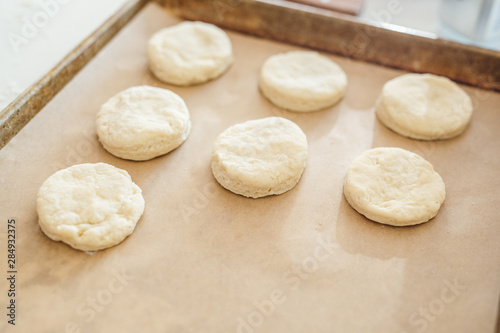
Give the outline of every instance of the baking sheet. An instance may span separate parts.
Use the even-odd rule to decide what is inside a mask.
[[[0,324],[0,332],[395,332],[493,332],[496,318],[500,283],[499,203],[500,119],[498,112],[500,94],[464,86],[476,106],[470,127],[458,138],[441,142],[421,142],[401,137],[382,126],[374,117],[373,106],[384,82],[404,72],[334,56],[350,79],[347,95],[336,107],[309,114],[291,113],[274,107],[258,93],[257,84],[260,66],[270,55],[298,48],[231,32],[236,61],[222,78],[199,86],[182,88],[159,83],[146,68],[145,43],[155,31],[181,21],[152,2],[103,49],[0,153],[2,244],[6,244],[8,218],[17,220],[17,326],[8,325],[5,314]],[[83,162],[105,162],[127,170],[143,191],[147,207],[134,233],[118,246],[91,255],[47,238],[38,228],[35,204],[37,189],[50,174],[64,167]],[[436,219],[418,227],[396,228],[373,223],[355,212],[342,197],[342,182],[349,163],[365,150],[381,146],[401,147],[416,152],[431,162],[447,184],[447,198]],[[309,140],[309,163],[297,187],[283,195],[257,199],[244,198],[222,189],[210,173],[211,144],[224,129],[235,123],[269,116],[283,116],[299,124]],[[125,88],[142,84],[164,87],[183,96],[190,110],[193,126],[187,142],[168,155],[144,162],[125,161],[108,154],[98,143],[94,128],[95,114],[108,98]],[[0,300],[6,307],[8,282],[2,278]],[[3,246],[4,259],[0,260],[2,273],[7,271],[7,247]]]

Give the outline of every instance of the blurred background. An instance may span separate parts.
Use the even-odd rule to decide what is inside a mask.
[[[39,79],[53,67],[69,52],[89,35],[128,0],[11,0],[0,2],[0,111],[9,104],[21,93]],[[434,38],[442,38],[493,50],[500,51],[500,0],[336,0],[292,0],[295,2],[335,11],[354,16],[368,23]],[[277,2],[287,0],[273,0]]]

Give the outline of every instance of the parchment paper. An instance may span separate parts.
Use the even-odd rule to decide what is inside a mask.
[[[475,112],[467,131],[455,139],[439,142],[423,142],[404,138],[383,127],[374,116],[373,106],[383,84],[403,72],[332,56],[346,71],[349,81],[347,96],[337,105],[327,110],[306,114],[283,111],[272,106],[258,91],[257,82],[261,65],[270,55],[298,48],[229,32],[234,48],[236,62],[222,78],[194,87],[181,88],[159,83],[148,70],[145,52],[146,40],[157,30],[181,21],[155,4],[150,4],[0,152],[1,192],[1,271],[7,272],[7,219],[14,218],[17,224],[17,326],[7,324],[8,280],[0,279],[1,332],[336,332],[492,332],[495,324],[500,287],[499,203],[500,131],[500,94],[464,87],[474,101]],[[147,207],[134,233],[118,246],[92,254],[81,252],[46,237],[38,227],[35,206],[36,193],[46,178],[61,168],[83,162],[106,162],[128,171],[143,191]],[[366,220],[349,206],[342,194],[343,179],[350,162],[367,149],[381,146],[401,147],[416,152],[431,162],[446,182],[447,198],[437,217],[423,225],[401,228],[389,227]],[[297,187],[282,195],[258,199],[243,198],[221,188],[210,173],[211,144],[224,129],[235,123],[269,116],[283,116],[297,123],[308,136],[309,162]],[[187,142],[169,154],[144,163],[122,160],[107,153],[98,142],[94,129],[95,116],[103,102],[125,88],[143,84],[169,88],[184,98],[191,112],[193,127]]]

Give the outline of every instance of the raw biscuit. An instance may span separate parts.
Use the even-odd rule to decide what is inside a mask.
[[[437,214],[445,198],[445,185],[442,179],[430,163],[417,154],[398,148],[375,148],[365,152],[351,163],[346,175],[344,185],[344,195],[351,206],[361,214],[374,221],[385,224],[396,226],[405,226],[418,224],[428,221]]]
[[[334,105],[344,96],[347,86],[347,78],[344,72],[340,66],[330,59],[316,52],[310,51],[293,51],[285,53],[274,55],[268,58],[262,67],[260,77],[260,89],[264,96],[277,106],[292,111],[307,112],[319,110]]]
[[[462,133],[469,123],[473,110],[471,99],[464,90],[455,83],[447,78],[430,74],[405,74],[389,81],[385,84],[376,103],[376,114],[379,120],[388,128],[399,134],[410,138],[424,140],[436,140],[452,138]]]
[[[190,133],[191,123],[188,108],[181,97],[169,90],[147,86],[139,86],[126,89],[109,99],[101,108],[97,115],[96,126],[99,140],[107,151],[120,158],[139,161],[148,160],[167,153],[176,148],[184,142]]]
[[[231,126],[219,135],[213,146],[211,167],[215,178],[225,188],[235,193],[248,197],[256,198],[283,193],[293,188],[299,180],[306,165],[308,149],[306,136],[296,124],[286,119],[279,117],[269,117],[264,119],[253,120]]]
[[[111,247],[121,242],[132,233],[144,210],[145,204],[141,190],[131,179],[130,175],[125,171],[108,164],[102,163],[93,164],[87,163],[72,166],[54,173],[42,184],[37,195],[36,206],[41,229],[48,237],[56,241],[61,241],[79,250],[86,251],[96,251]]]
[[[233,54],[231,41],[225,32],[214,25],[202,22],[185,22],[160,30],[148,40],[147,53],[150,69],[158,79],[164,82],[181,86],[188,86],[203,83],[221,76],[230,66],[233,62]]]

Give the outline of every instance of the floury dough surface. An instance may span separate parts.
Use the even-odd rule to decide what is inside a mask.
[[[320,110],[335,104],[344,97],[347,87],[347,76],[339,65],[327,57],[312,51],[291,51],[286,53],[278,54],[269,57],[262,66],[259,83],[261,92],[276,106],[292,111],[305,112]]]
[[[149,39],[147,49],[149,64],[151,70],[157,78],[164,82],[180,86],[187,86],[203,83],[221,76],[230,66],[233,62],[233,53],[231,41],[225,32],[214,25],[202,22],[184,22],[179,24],[160,30]]]
[[[183,143],[187,138],[191,129],[189,110],[181,97],[169,90],[147,86],[138,86],[129,88],[117,94],[108,100],[101,108],[97,115],[96,127],[99,140],[107,151],[120,158],[139,161],[146,160],[168,153]]]
[[[213,146],[212,157],[212,167],[213,175],[223,187],[235,193],[248,197],[257,198],[265,196],[283,193],[293,188],[299,180],[306,165],[308,148],[306,136],[296,124],[284,118],[278,117],[270,117],[262,119],[252,120],[231,126],[218,137]]]
[[[91,164],[87,163],[72,166],[55,173],[46,180],[39,189],[36,201],[40,227],[47,236],[56,241],[61,241],[79,250],[86,251],[95,251],[108,248],[121,242],[134,231],[137,222],[143,214],[145,203],[141,190],[131,179],[130,175],[125,171],[105,163]]]
[[[344,185],[344,195],[351,206],[361,214],[374,221],[395,226],[406,226],[426,222],[436,215],[445,198],[445,184],[440,176],[429,162],[416,154],[400,148],[375,148],[367,151],[353,161],[347,172]]]
[[[471,99],[464,90],[451,80],[447,78],[430,74],[405,74],[388,81],[384,86],[376,104],[376,114],[379,120],[390,129],[399,134],[410,138],[424,140],[435,140],[452,138],[462,133],[469,123],[473,110]]]

